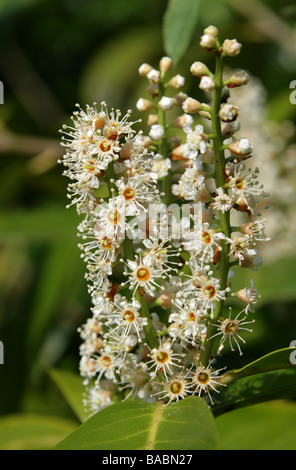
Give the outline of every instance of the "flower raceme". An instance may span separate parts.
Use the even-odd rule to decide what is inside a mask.
[[[148,132],[136,131],[130,110],[123,117],[119,110],[109,110],[105,102],[99,106],[95,103],[84,110],[78,105],[72,117],[73,124],[62,128],[62,145],[67,149],[61,163],[65,166],[64,174],[70,181],[68,188],[69,206],[75,205],[78,213],[85,216],[78,226],[79,244],[86,267],[86,278],[92,302],[91,316],[79,330],[82,341],[80,349],[80,372],[86,386],[84,404],[91,414],[114,402],[132,397],[144,400],[162,400],[165,405],[193,394],[204,398],[211,407],[215,404],[215,396],[223,385],[223,369],[214,370],[215,356],[228,348],[242,353],[243,335],[252,331],[244,326],[253,322],[252,316],[257,299],[257,289],[252,284],[232,293],[230,269],[257,269],[260,263],[258,245],[268,239],[260,213],[267,195],[258,181],[259,169],[251,170],[246,163],[254,151],[247,138],[237,138],[239,110],[237,106],[224,100],[223,87],[234,88],[247,84],[247,74],[236,73],[238,79],[223,80],[223,61],[240,53],[241,45],[235,40],[226,40],[220,45],[217,27],[206,27],[200,43],[202,47],[216,58],[216,69],[212,73],[206,65],[196,60],[189,70],[199,82],[197,97],[190,97],[181,90],[185,87],[185,78],[178,74],[171,76],[172,60],[168,57],[162,57],[158,69],[146,63],[139,66],[139,73],[147,82],[147,97],[139,98],[136,104],[137,112],[148,113]],[[235,296],[243,305],[239,312],[231,318],[226,307]],[[203,103],[198,99],[205,90],[212,98],[211,103]],[[232,218],[240,220],[240,225],[232,226]]]

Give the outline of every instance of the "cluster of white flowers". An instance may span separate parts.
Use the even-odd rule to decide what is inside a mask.
[[[229,103],[221,105],[219,113],[214,117],[211,105],[201,103],[181,92],[172,96],[171,90],[182,88],[186,82],[180,74],[166,79],[173,63],[169,57],[162,57],[158,70],[145,63],[139,69],[140,75],[146,78],[151,99],[140,98],[136,105],[139,111],[156,111],[148,117],[149,137],[135,131],[128,112],[123,118],[119,111],[108,112],[106,104],[79,109],[73,116],[73,127],[63,127],[63,145],[68,149],[62,161],[66,168],[64,174],[70,178],[69,197],[79,213],[86,215],[78,228],[82,255],[87,267],[86,279],[92,300],[91,316],[79,330],[82,339],[80,369],[86,388],[85,405],[92,413],[114,402],[132,396],[148,401],[162,399],[166,404],[191,394],[208,397],[209,404],[213,403],[212,392],[223,386],[221,370],[213,370],[214,356],[221,353],[227,340],[232,351],[236,345],[240,354],[241,331],[254,320],[245,321],[257,300],[257,290],[253,285],[231,293],[230,267],[234,265],[255,269],[260,263],[256,244],[267,239],[259,210],[267,195],[258,181],[258,170],[247,169],[244,162],[251,156],[252,148],[248,138],[234,138],[238,108]],[[207,50],[213,50],[222,56],[239,54],[240,46],[234,39],[219,46],[216,28],[211,26],[205,30],[200,44]],[[202,80],[201,90],[216,92],[217,79],[204,64],[195,61],[190,71]],[[224,145],[229,136],[229,129],[220,135],[206,134],[199,117],[217,121],[220,129],[231,121],[232,141]],[[183,143],[179,137],[167,138],[167,113],[181,108],[181,115],[174,119],[174,125],[183,131]],[[243,303],[243,308],[234,318],[222,312],[224,301],[234,295]],[[246,221],[239,227],[231,227],[229,215],[232,210],[245,214]],[[216,162],[217,141],[226,158],[219,168]],[[188,217],[180,220],[177,215],[186,204]],[[228,79],[229,88],[239,85],[237,80]],[[203,77],[210,78],[210,91]],[[214,351],[214,338],[221,338]],[[224,182],[217,177],[219,170]],[[183,230],[176,230],[177,223]]]

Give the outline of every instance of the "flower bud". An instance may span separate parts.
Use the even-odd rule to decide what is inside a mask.
[[[235,141],[230,144],[229,149],[232,154],[237,155],[245,155],[243,156],[250,155],[252,152],[252,147],[248,139],[246,138],[242,138],[240,139]]]
[[[187,113],[191,114],[196,113],[200,110],[201,106],[201,103],[198,101],[190,97],[189,97],[185,99],[186,100],[182,103],[182,107],[185,113]]]
[[[242,259],[240,263],[240,266],[244,268],[251,268],[256,269],[262,265],[262,260],[260,256],[257,256],[245,255]]]
[[[163,96],[159,102],[158,104],[163,111],[165,111],[169,110],[173,107],[174,103],[171,97]]]
[[[148,80],[153,83],[159,83],[160,81],[160,73],[159,71],[152,68],[148,73],[147,76]]]
[[[246,212],[250,218],[252,215],[251,207],[250,205],[247,198],[239,196],[235,202],[234,206],[235,210],[236,210],[240,212]]]
[[[161,58],[160,63],[160,71],[162,72],[166,72],[171,69],[172,65],[172,59],[169,57],[165,56]]]
[[[170,149],[176,149],[179,145],[180,147],[181,141],[181,140],[179,136],[175,135],[173,136],[171,136],[168,140],[168,142]]]
[[[177,94],[173,97],[174,103],[177,106],[181,106],[184,101],[188,98],[188,95],[182,92],[181,92]]]
[[[168,82],[168,86],[170,86],[177,89],[184,87],[185,83],[185,78],[179,74],[177,74]]]
[[[202,155],[202,159],[204,163],[208,164],[212,164],[214,160],[214,154],[213,150],[207,148],[206,152]]]
[[[153,104],[150,100],[142,98],[141,98],[137,101],[136,106],[137,108],[140,112],[147,111],[151,108]]]
[[[216,38],[214,35],[210,34],[205,34],[201,37],[200,42],[201,47],[208,51],[211,51],[216,49],[217,47]]]
[[[195,76],[197,77],[201,77],[205,75],[207,76],[211,75],[211,74],[208,68],[204,63],[197,61],[193,63],[190,68],[190,72]]]
[[[147,75],[152,69],[153,71],[153,67],[150,65],[146,63],[144,63],[139,67],[138,71],[140,75],[140,76],[147,77]]]
[[[141,368],[139,368],[136,372],[134,378],[134,382],[135,386],[139,388],[143,386],[147,381],[147,374],[145,370]]]
[[[151,126],[151,129],[149,135],[153,140],[159,140],[163,138],[165,133],[163,125],[155,124]]]
[[[222,124],[221,131],[223,137],[225,138],[229,138],[233,136],[238,129],[237,128],[236,124],[232,122],[226,122]]]
[[[151,81],[147,87],[147,91],[153,98],[157,96],[158,96],[158,84],[156,83],[152,83]]]
[[[232,88],[241,86],[247,84],[249,80],[249,77],[247,73],[243,71],[242,72],[238,72],[231,76],[227,82],[227,84],[226,82],[228,88]]]
[[[182,115],[177,117],[174,124],[178,128],[182,128],[186,125],[192,126],[190,125],[192,125],[194,121],[191,115],[189,114],[184,114]]]
[[[105,118],[103,117],[99,117],[97,118],[96,118],[94,122],[94,126],[96,130],[100,129],[101,130],[103,129],[106,123]]]
[[[120,151],[120,158],[121,160],[125,160],[129,159],[132,153],[132,149],[130,144],[129,143],[125,143],[127,144],[123,145]]]
[[[236,106],[230,104],[226,104],[220,109],[219,114],[220,119],[224,122],[231,122],[235,121],[238,116],[239,110],[240,109]]]
[[[223,42],[222,47],[223,52],[226,56],[230,56],[233,57],[239,54],[242,46],[236,39],[232,39],[232,40],[227,39]]]
[[[151,126],[155,124],[157,124],[158,120],[158,115],[156,114],[150,114],[148,117],[147,123],[150,127]]]
[[[215,26],[211,25],[209,26],[205,29],[204,30],[204,34],[209,34],[215,36],[213,37],[218,37],[219,32],[218,30]]]
[[[172,155],[172,160],[186,160],[186,158],[184,156],[184,145],[180,145],[173,150]]]
[[[199,86],[199,88],[203,90],[204,91],[208,92],[213,91],[216,85],[215,81],[212,77],[206,76],[202,76],[201,79]]]
[[[206,119],[211,120],[211,113],[205,110],[201,110],[203,111],[199,111],[200,116]]]
[[[165,308],[171,308],[173,304],[172,301],[172,294],[170,293],[162,293],[158,298],[156,302],[159,305]]]

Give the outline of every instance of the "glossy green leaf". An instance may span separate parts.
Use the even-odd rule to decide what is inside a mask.
[[[220,449],[220,443],[219,436],[216,430],[212,415],[204,401],[196,397],[190,397],[166,407],[159,403],[126,402],[115,404],[102,410],[88,420],[56,447],[59,449],[64,450],[143,450],[191,450]]]
[[[53,369],[49,372],[51,377],[58,387],[62,393],[64,397],[78,418],[81,422],[86,421],[87,415],[84,409],[82,401],[83,395],[85,388],[83,385],[81,376],[70,371]]]
[[[295,348],[285,348],[280,350],[274,351],[256,360],[240,369],[232,370],[225,374],[223,381],[228,386],[220,390],[220,394],[215,403],[213,412],[216,416],[236,408],[240,408],[252,404],[280,398],[290,397],[296,397],[296,367],[294,363]]]
[[[53,449],[60,440],[75,430],[77,426],[74,422],[56,417],[51,417],[42,415],[26,414],[4,416],[6,417],[0,418],[0,450],[46,450]]]
[[[274,351],[256,360],[240,369],[233,370],[226,373],[223,382],[227,384],[227,387],[222,389],[213,409],[213,411],[216,416],[233,409],[247,406],[251,404],[286,397],[292,397],[296,396],[296,366],[291,363],[292,354],[296,352],[294,348],[285,348],[280,350]]]
[[[170,0],[164,17],[163,31],[164,45],[165,50],[168,56],[170,56],[176,64],[180,60],[188,47],[199,18],[200,0]]]
[[[293,403],[279,401],[271,403],[252,406],[244,409],[237,410],[219,417],[215,420],[222,439],[224,450],[296,450],[296,405]]]
[[[268,372],[247,377],[242,378],[230,384],[225,388],[221,389],[219,396],[216,396],[215,405],[212,410],[214,415],[217,416],[226,413],[235,409],[246,407],[254,404],[266,402],[271,400],[287,398],[296,398],[296,369],[286,369],[272,372]]]
[[[291,358],[295,348],[285,348],[271,352],[256,360],[240,369],[232,370],[226,374],[230,381],[235,380],[242,377],[249,376],[255,374],[264,372],[273,371],[277,369],[295,368],[295,364],[293,364]]]

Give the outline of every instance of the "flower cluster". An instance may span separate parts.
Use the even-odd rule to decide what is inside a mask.
[[[247,138],[237,138],[239,109],[230,102],[229,90],[247,84],[246,73],[237,73],[224,81],[222,64],[225,57],[238,55],[241,45],[235,40],[226,40],[220,45],[217,28],[210,26],[205,30],[200,45],[216,55],[216,69],[214,74],[202,62],[193,62],[190,72],[199,79],[199,89],[211,96],[210,104],[201,102],[181,91],[185,85],[185,78],[178,74],[171,77],[172,61],[169,57],[161,58],[158,70],[145,62],[139,69],[139,74],[146,79],[149,98],[140,98],[136,105],[139,112],[148,112],[148,135],[135,131],[129,112],[123,118],[119,110],[109,112],[105,103],[77,110],[72,116],[73,126],[64,126],[62,143],[67,149],[62,162],[66,168],[64,174],[69,177],[68,196],[84,219],[78,226],[79,244],[87,269],[86,278],[92,301],[91,316],[79,330],[82,341],[80,349],[80,372],[86,387],[85,405],[92,413],[114,402],[132,396],[148,401],[160,399],[166,404],[190,395],[204,396],[210,405],[214,402],[211,392],[218,392],[223,385],[223,374],[213,368],[216,355],[220,355],[226,343],[241,354],[242,333],[253,320],[246,320],[257,301],[257,290],[253,284],[236,292],[231,291],[230,270],[232,266],[256,269],[261,261],[258,252],[258,243],[268,240],[260,213],[266,193],[258,180],[258,169],[249,169],[245,162],[252,156],[252,146]],[[242,307],[236,316],[224,312],[225,303],[234,296],[241,301]],[[231,226],[230,212],[238,213],[244,218],[240,226]],[[176,128],[174,136],[168,132]],[[229,95],[225,100],[225,88]]]

